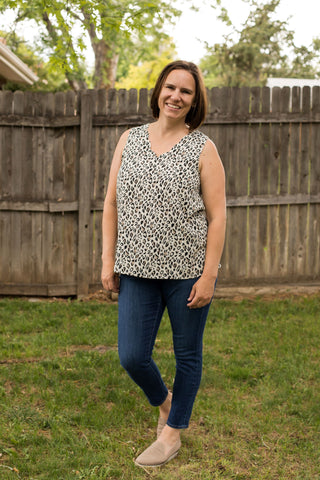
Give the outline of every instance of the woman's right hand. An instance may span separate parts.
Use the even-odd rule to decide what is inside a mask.
[[[114,272],[114,262],[112,265],[103,263],[101,275],[101,279],[103,287],[107,290],[115,293],[119,293],[119,276],[118,274]]]

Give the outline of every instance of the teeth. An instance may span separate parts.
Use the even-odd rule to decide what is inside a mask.
[[[169,104],[167,105],[171,108],[178,109],[180,109],[180,107],[175,105]]]

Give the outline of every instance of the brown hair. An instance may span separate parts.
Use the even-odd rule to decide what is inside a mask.
[[[159,118],[159,112],[160,114],[158,103],[160,92],[167,77],[172,71],[180,69],[188,71],[194,78],[196,87],[195,92],[194,104],[189,111],[186,117],[186,124],[193,130],[200,126],[203,122],[205,118],[207,109],[207,101],[206,90],[202,75],[199,69],[194,63],[180,60],[169,63],[164,69],[163,69],[158,78],[155,85],[151,98],[150,107],[151,105],[152,113],[154,118]]]

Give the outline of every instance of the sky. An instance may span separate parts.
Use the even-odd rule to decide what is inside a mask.
[[[197,63],[206,53],[205,47],[202,42],[206,41],[210,45],[223,41],[223,35],[230,31],[216,17],[218,12],[210,6],[210,1],[193,0],[199,8],[199,12],[194,12],[186,8],[187,2],[179,0],[179,8],[184,12],[174,27],[167,28],[168,33],[175,39],[176,47],[179,58]],[[284,21],[291,17],[288,22],[290,28],[295,34],[294,38],[297,45],[310,45],[313,37],[320,36],[320,0],[282,0],[277,10],[278,18]],[[245,22],[249,12],[248,6],[242,0],[222,0],[222,4],[227,8],[232,23],[239,27]]]
[[[217,11],[210,7],[210,0],[193,0],[193,3],[198,7],[199,11],[195,12],[190,9],[190,1],[181,0],[177,0],[177,5],[183,12],[180,18],[176,21],[175,26],[167,26],[167,32],[175,41],[177,53],[179,58],[197,63],[206,53],[204,42],[212,45],[223,41],[223,35],[229,32],[227,28],[221,21],[217,19]],[[276,12],[280,20],[288,20],[289,28],[295,32],[295,41],[297,45],[310,45],[313,37],[320,36],[320,0],[282,0]],[[222,0],[222,4],[226,7],[233,24],[239,29],[248,16],[249,10],[248,6],[243,0]],[[31,39],[34,32],[34,25],[33,28],[25,29],[18,32],[27,39]],[[11,18],[0,16],[0,28],[5,30]],[[93,64],[93,56],[89,51],[89,64]]]

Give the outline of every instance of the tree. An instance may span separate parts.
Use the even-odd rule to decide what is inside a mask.
[[[161,71],[169,62],[173,61],[176,56],[176,51],[171,39],[167,40],[158,45],[153,42],[136,51],[136,56],[129,57],[131,60],[129,64],[122,64],[122,70],[123,74],[115,84],[116,88],[123,88],[127,89],[134,88],[138,89],[145,88],[152,89]],[[140,60],[144,58],[144,62]]]
[[[221,9],[220,19],[234,31],[226,36],[224,43],[207,46],[207,55],[201,60],[200,65],[204,73],[207,87],[220,86],[264,86],[268,77],[295,77],[314,78],[317,74],[317,64],[319,68],[319,42],[314,41],[312,48],[302,47],[296,47],[294,43],[294,33],[288,29],[288,22],[275,18],[274,14],[281,0],[271,0],[267,3],[261,4],[255,0],[248,0],[252,9],[242,29],[238,30],[233,26],[226,9]]]
[[[61,0],[34,0],[27,2],[23,0],[0,0],[0,12],[4,12],[9,9],[14,9],[16,16],[16,22],[31,20],[39,27],[39,48],[49,56],[49,64],[52,70],[62,68],[71,87],[75,89],[86,88],[87,84],[83,65],[84,61],[85,39],[88,38],[94,54],[94,61],[93,86],[97,88],[106,88],[114,86],[119,58],[125,45],[130,40],[130,36],[134,31],[139,35],[148,36],[149,32],[157,29],[160,36],[165,22],[170,22],[181,13],[165,0],[75,0],[68,2]]]
[[[45,59],[36,53],[34,48],[28,44],[25,40],[14,32],[11,33],[0,31],[0,35],[5,41],[6,46],[38,76],[39,80],[34,84],[32,86],[28,85],[17,84],[13,82],[6,82],[6,84],[2,87],[7,90],[26,90],[59,91],[67,90],[69,87],[64,73],[62,69],[51,69]]]

